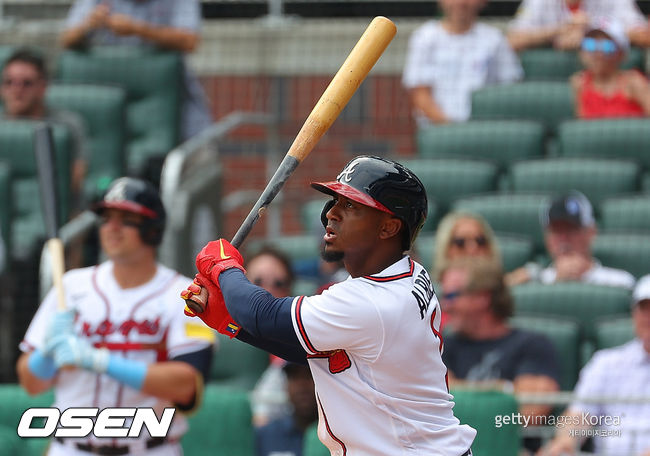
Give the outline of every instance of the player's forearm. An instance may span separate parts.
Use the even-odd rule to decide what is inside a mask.
[[[19,358],[16,365],[17,376],[20,384],[29,395],[36,395],[48,390],[53,386],[54,380],[52,379],[44,379],[40,378],[32,372],[29,366],[29,359],[32,353],[23,353]]]
[[[432,97],[430,87],[416,87],[409,92],[411,103],[414,108],[422,113],[433,123],[440,124],[448,122],[448,118]]]
[[[155,363],[148,366],[145,378],[141,390],[145,394],[157,397],[178,404],[187,404],[193,401],[200,376],[199,372],[192,366],[184,362],[178,361],[167,361],[165,362]]]
[[[76,47],[82,44],[90,30],[87,26],[83,25],[79,25],[81,26],[65,29],[60,38],[60,42],[62,47],[67,48],[71,48]]]
[[[268,292],[262,288],[250,283],[239,269],[229,269],[219,274],[219,282],[224,298],[227,309],[233,319],[249,333],[256,338],[279,342],[286,345],[301,347],[295,333],[291,316],[292,297],[282,298],[275,298]]]
[[[518,30],[509,32],[507,36],[508,41],[513,50],[517,52],[533,47],[544,46],[552,43],[559,30],[557,27],[549,27],[548,28],[544,28],[522,31]]]
[[[140,22],[135,24],[134,33],[144,39],[166,49],[187,52],[191,52],[195,50],[199,42],[199,38],[196,33],[186,30],[169,27],[158,27],[144,22]]]

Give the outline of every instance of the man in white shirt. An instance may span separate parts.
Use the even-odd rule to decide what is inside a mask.
[[[545,244],[552,263],[543,270],[533,262],[509,274],[508,285],[513,286],[533,279],[547,284],[565,281],[578,281],[598,285],[618,286],[633,289],[635,282],[634,276],[627,271],[603,266],[597,259],[592,256],[591,246],[597,234],[597,230],[591,204],[584,194],[575,191],[554,198],[543,213],[541,222],[545,232]]]
[[[575,389],[575,400],[561,418],[565,426],[558,426],[556,436],[540,453],[544,456],[555,456],[565,454],[575,454],[586,436],[594,436],[595,454],[637,455],[650,456],[650,371],[650,274],[640,279],[633,293],[632,313],[636,335],[635,339],[621,346],[596,352],[587,365],[582,369],[580,377]],[[592,399],[607,399],[597,403]],[[632,396],[639,399],[631,400]],[[616,402],[616,397],[622,401]]]
[[[509,23],[508,38],[512,47],[517,51],[529,48],[551,45],[558,49],[570,50],[578,49],[586,31],[589,23],[598,17],[610,17],[623,24],[627,31],[632,44],[643,47],[650,45],[650,30],[647,22],[636,4],[633,0],[522,0],[514,19]]]
[[[522,78],[523,72],[517,57],[510,47],[504,35],[496,28],[477,22],[478,13],[485,4],[485,0],[440,0],[439,4],[443,13],[443,19],[428,21],[416,30],[411,37],[402,82],[407,91],[419,126],[466,121],[471,115],[471,92],[487,85],[512,82]]]

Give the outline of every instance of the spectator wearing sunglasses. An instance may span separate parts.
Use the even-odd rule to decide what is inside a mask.
[[[86,173],[87,153],[86,149],[87,145],[83,120],[76,113],[47,106],[46,99],[49,78],[45,60],[40,53],[27,48],[14,51],[5,62],[2,72],[2,78],[0,93],[3,109],[0,115],[0,120],[43,120],[55,125],[61,125],[68,129],[72,137],[73,145],[71,160],[71,188],[73,196],[76,200],[72,202],[75,209],[81,208],[81,192],[84,178]]]
[[[622,70],[620,66],[629,48],[629,41],[621,24],[609,18],[601,18],[592,25],[582,41],[580,57],[585,69],[571,77],[570,82],[575,95],[576,117],[584,119],[624,117],[642,117],[650,115],[650,86],[645,76],[637,70]]]
[[[508,319],[513,313],[514,305],[512,297],[505,283],[501,267],[487,257],[461,257],[447,262],[441,273],[440,281],[442,292],[439,296],[442,309],[448,313],[448,329],[445,333],[443,359],[447,367],[450,387],[490,388],[519,393],[559,391],[559,369],[554,348],[550,340],[541,334],[514,328],[509,325]],[[547,415],[551,410],[551,406],[522,404],[519,411],[524,415],[534,417]]]
[[[645,47],[650,45],[650,29],[646,20],[634,0],[523,0],[518,8],[516,15],[508,25],[508,39],[512,47],[518,52],[530,48],[549,46],[563,50],[574,50],[578,49],[591,21],[598,17],[607,16],[613,18],[622,24],[624,31],[635,46]]]
[[[501,256],[494,232],[485,219],[478,214],[462,211],[455,211],[447,214],[440,222],[436,231],[433,264],[433,277],[436,281],[440,279],[441,272],[445,269],[448,262],[460,257],[471,256],[484,256],[500,266],[501,262]]]

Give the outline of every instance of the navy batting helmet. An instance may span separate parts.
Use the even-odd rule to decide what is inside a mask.
[[[332,195],[340,195],[362,204],[391,214],[401,219],[406,226],[403,247],[405,251],[411,247],[427,216],[427,198],[425,189],[422,183],[414,173],[402,165],[394,161],[374,156],[358,156],[349,162],[338,176],[336,181],[311,183],[312,187],[324,193]],[[321,217],[322,222],[326,227],[327,223],[325,215],[334,203],[330,200],[324,208]]]
[[[166,212],[157,190],[152,184],[144,180],[128,177],[121,177],[112,182],[102,200],[93,209],[97,214],[101,214],[105,209],[112,208],[139,214],[145,217],[140,227],[140,234],[143,242],[155,246],[161,243],[166,221]]]

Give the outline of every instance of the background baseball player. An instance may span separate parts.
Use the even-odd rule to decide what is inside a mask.
[[[198,315],[210,326],[289,360],[304,363],[306,358],[313,373],[319,410],[319,438],[335,456],[420,454],[457,456],[471,454],[469,449],[476,431],[460,423],[453,415],[451,398],[446,383],[446,369],[441,359],[442,341],[439,331],[440,309],[427,271],[404,253],[411,245],[426,217],[427,199],[423,185],[413,173],[397,163],[376,157],[360,156],[348,163],[335,181],[311,184],[315,189],[333,196],[322,211],[322,221],[326,228],[324,258],[332,260],[342,259],[350,276],[348,280],[332,286],[320,295],[308,297],[273,298],[269,293],[249,282],[242,272],[243,259],[237,250],[225,240],[210,242],[197,256],[198,278],[181,296],[207,304],[206,310]],[[187,315],[196,315],[187,307]]]
[[[202,324],[186,317],[178,318],[179,307],[178,294],[190,280],[156,262],[156,247],[161,241],[166,219],[165,210],[155,188],[145,181],[129,178],[121,178],[113,182],[96,211],[101,217],[99,235],[102,248],[109,260],[97,266],[69,271],[63,276],[68,310],[56,312],[56,299],[52,291],[47,295],[30,325],[20,347],[23,353],[16,364],[20,383],[30,394],[37,394],[51,387],[55,388],[55,406],[62,410],[71,407],[152,407],[160,413],[164,407],[175,406],[183,412],[198,406],[203,378],[209,371],[214,333]],[[91,434],[85,439],[54,439],[49,450],[50,455],[126,454],[177,455],[183,453],[178,440],[188,427],[183,415],[176,412],[167,438],[152,438],[144,428],[139,439],[98,439]],[[64,365],[77,368],[60,370]]]

